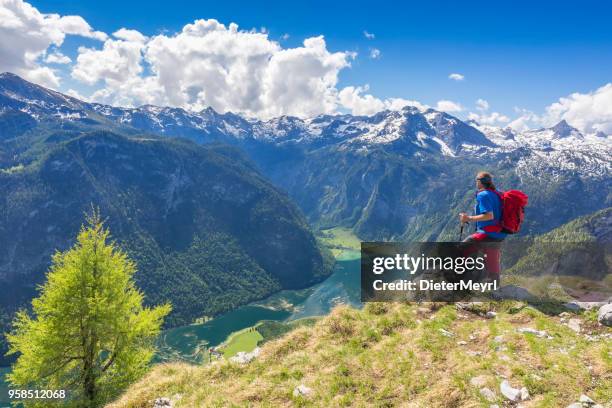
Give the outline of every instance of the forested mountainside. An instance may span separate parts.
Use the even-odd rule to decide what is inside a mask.
[[[147,303],[154,304],[169,301],[173,304],[173,312],[166,322],[171,326],[191,323],[198,317],[214,315],[282,289],[304,287],[320,280],[329,273],[329,268],[303,216],[295,205],[261,176],[249,163],[225,146],[199,146],[190,141],[137,137],[127,138],[104,130],[74,137],[69,133],[57,132],[32,147],[31,157],[26,165],[14,166],[0,170],[0,217],[0,303],[4,325],[16,308],[25,306],[34,294],[55,251],[69,248],[87,213],[94,208],[99,210],[119,245],[125,248],[138,265],[137,285],[145,291]]]
[[[598,292],[594,294],[600,300],[608,299],[612,294],[612,261],[610,257],[612,246],[612,207],[607,208],[575,219],[545,234],[535,237],[532,242],[526,243],[527,252],[507,273],[519,276],[537,276],[550,275],[570,277],[576,278],[576,286],[589,292]],[[593,281],[588,284],[587,280]]]

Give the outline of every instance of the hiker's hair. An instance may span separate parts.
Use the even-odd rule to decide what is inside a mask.
[[[495,190],[496,188],[493,182],[493,176],[490,172],[482,171],[478,173],[476,178],[478,179],[485,188]]]

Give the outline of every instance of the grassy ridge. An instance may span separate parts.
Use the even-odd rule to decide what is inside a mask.
[[[155,398],[164,396],[174,398],[176,407],[209,406],[353,406],[476,407],[503,402],[498,385],[505,378],[515,387],[527,387],[531,396],[523,405],[550,407],[567,406],[584,393],[599,402],[612,401],[612,341],[600,336],[603,328],[597,328],[590,319],[581,318],[584,330],[600,337],[595,342],[573,331],[557,317],[549,317],[532,308],[514,302],[496,305],[497,318],[485,319],[450,305],[421,307],[398,304],[369,303],[363,311],[340,306],[312,327],[298,328],[285,336],[264,345],[260,357],[245,366],[223,360],[207,366],[168,364],[156,367],[140,382],[130,387],[124,396],[108,407],[149,407]],[[306,397],[293,395],[294,388],[301,384],[311,388],[313,393]],[[495,400],[489,402],[478,392],[482,386],[495,391]],[[544,330],[550,338],[517,331],[525,327]],[[477,377],[482,385],[474,386],[471,381]]]

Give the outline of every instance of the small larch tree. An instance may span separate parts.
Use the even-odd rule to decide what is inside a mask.
[[[152,308],[143,307],[143,295],[135,286],[133,279],[136,267],[124,252],[109,240],[109,232],[95,211],[80,230],[75,245],[69,250],[54,254],[46,282],[40,288],[40,296],[32,301],[32,315],[25,311],[18,312],[13,323],[14,330],[8,335],[9,353],[18,356],[7,379],[13,388],[39,390],[67,390],[67,399],[54,401],[33,399],[25,401],[27,406],[48,405],[88,407],[98,407],[117,395],[145,372],[155,350],[155,342],[164,318],[172,310],[168,304]]]

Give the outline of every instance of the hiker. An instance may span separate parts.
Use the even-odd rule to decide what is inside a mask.
[[[476,227],[476,231],[463,240],[463,242],[470,243],[477,243],[486,242],[486,245],[482,245],[483,251],[486,255],[485,265],[488,278],[498,280],[500,275],[500,244],[505,238],[507,234],[502,231],[501,221],[502,215],[502,195],[497,191],[493,181],[493,176],[488,172],[481,171],[476,175],[476,186],[478,191],[476,195],[476,204],[474,208],[474,215],[469,215],[466,213],[460,213],[459,216],[462,225],[470,222],[475,222]],[[470,252],[474,252],[480,249],[481,245],[473,245]]]

